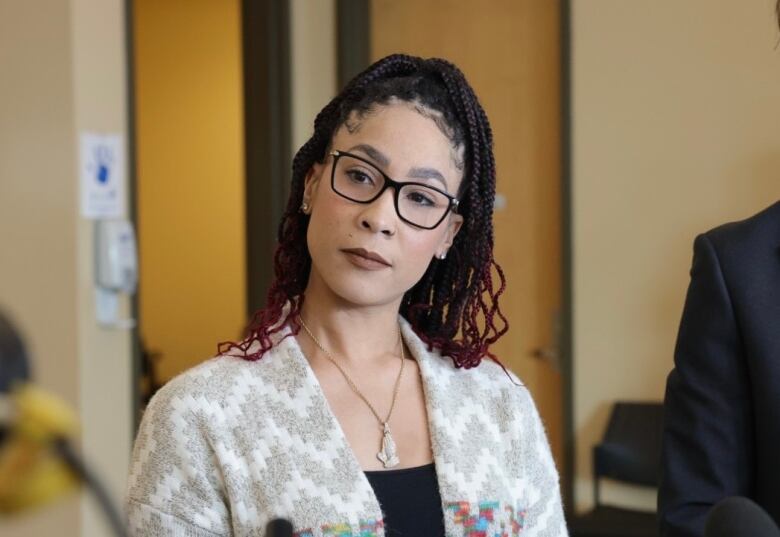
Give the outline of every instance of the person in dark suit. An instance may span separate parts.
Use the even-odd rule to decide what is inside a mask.
[[[722,498],[738,495],[752,498],[780,524],[780,201],[751,218],[721,226],[699,236],[695,240],[691,278],[675,351],[675,367],[668,377],[665,404],[662,470],[658,501],[661,534],[665,537],[702,537],[708,511]]]

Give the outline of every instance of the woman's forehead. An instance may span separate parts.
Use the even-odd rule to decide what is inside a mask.
[[[434,120],[426,114],[421,114],[413,103],[398,102],[379,106],[360,114],[353,112],[335,133],[332,144],[334,149],[348,151],[354,147],[370,150],[363,152],[381,167],[391,167],[405,174],[406,168],[417,167],[438,168],[445,177],[451,177],[458,183],[462,172],[462,148],[455,148],[450,140],[442,131]]]

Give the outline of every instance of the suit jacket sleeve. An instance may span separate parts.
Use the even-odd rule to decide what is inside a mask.
[[[666,391],[662,456],[662,473],[658,501],[661,532],[664,537],[702,537],[708,510],[722,498],[732,495],[748,495],[752,487],[753,448],[749,383],[737,319],[734,315],[727,280],[724,276],[715,246],[705,233],[695,240],[691,278],[675,350],[675,367],[668,378]]]

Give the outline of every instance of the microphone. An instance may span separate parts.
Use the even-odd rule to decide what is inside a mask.
[[[770,516],[759,505],[747,498],[734,496],[720,501],[712,508],[707,517],[705,525],[704,537],[780,537],[780,530]]]
[[[0,515],[12,514],[45,503],[77,487],[77,478],[55,455],[50,448],[53,439],[66,438],[76,432],[76,417],[65,404],[29,384],[30,371],[29,362],[21,337],[7,318],[0,313]]]
[[[265,537],[293,537],[293,524],[288,520],[280,518],[270,520],[266,526]]]
[[[25,382],[29,379],[30,375],[29,365],[23,343],[18,334],[8,320],[0,313],[0,395],[7,394],[11,389],[12,385],[18,382]]]
[[[9,319],[0,312],[0,517],[15,514],[44,504],[76,489],[83,483],[92,492],[115,535],[125,537],[126,531],[121,515],[112,503],[106,490],[71,446],[71,440],[76,436],[78,427],[77,417],[65,402],[35,386],[29,381],[30,373],[29,361],[21,337]]]

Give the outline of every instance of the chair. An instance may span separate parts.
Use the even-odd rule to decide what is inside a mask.
[[[593,448],[593,467],[594,507],[589,513],[573,518],[570,528],[572,537],[658,537],[659,533],[655,512],[641,511],[601,504],[600,479],[605,477],[631,484],[657,487],[660,465],[663,407],[662,403],[617,402],[613,408],[606,431],[601,443]]]

